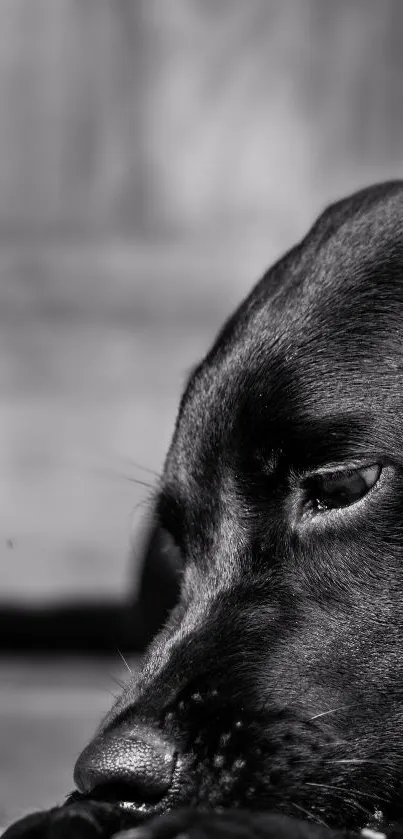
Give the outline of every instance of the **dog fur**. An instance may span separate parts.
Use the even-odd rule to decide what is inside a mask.
[[[403,184],[397,182],[374,186],[328,208],[298,245],[271,268],[225,325],[209,353],[193,372],[183,395],[157,501],[158,520],[181,558],[180,601],[148,650],[141,674],[122,694],[77,762],[75,776],[78,790],[63,807],[31,816],[9,829],[7,839],[108,837],[127,828],[132,839],[271,837],[290,839],[330,836],[372,828],[400,834],[403,801]],[[361,492],[365,468],[377,479]],[[330,474],[330,504],[319,495]]]

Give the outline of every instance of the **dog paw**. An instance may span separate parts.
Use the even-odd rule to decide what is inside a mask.
[[[113,839],[341,839],[342,835],[346,839],[346,833],[333,831],[327,828],[307,822],[303,822],[279,815],[270,815],[237,810],[215,812],[192,810],[177,810],[162,816],[154,818],[138,827],[120,833]]]
[[[38,812],[27,816],[10,826],[3,835],[1,839],[109,839],[114,834],[126,827],[126,820],[120,809],[108,804],[86,801],[81,801],[44,811]]]

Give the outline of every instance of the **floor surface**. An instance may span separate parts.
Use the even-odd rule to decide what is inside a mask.
[[[29,811],[49,807],[63,802],[65,795],[73,789],[72,772],[75,760],[94,732],[102,716],[109,708],[121,689],[115,680],[127,680],[130,674],[118,656],[114,659],[52,659],[42,660],[6,659],[0,660],[0,826],[6,826]],[[133,671],[137,664],[130,661]]]

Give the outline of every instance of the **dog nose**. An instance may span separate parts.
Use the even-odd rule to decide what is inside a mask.
[[[84,750],[77,760],[74,771],[74,780],[80,792],[102,799],[137,804],[155,804],[167,794],[171,786],[176,762],[176,755],[173,745],[157,731],[142,725],[134,728],[117,729],[97,736]]]

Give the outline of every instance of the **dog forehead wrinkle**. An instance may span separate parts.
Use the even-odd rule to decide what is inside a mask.
[[[341,299],[350,311],[355,302],[350,295],[352,290],[362,299],[369,295],[367,266],[381,265],[385,260],[385,254],[389,253],[391,263],[403,260],[397,254],[397,245],[402,239],[400,226],[403,198],[403,184],[396,182],[374,190],[365,190],[333,206],[323,214],[303,241],[269,270],[229,320],[194,377],[189,393],[200,391],[204,405],[208,406],[221,378],[223,401],[232,387],[231,399],[237,398],[234,387],[238,372],[251,367],[279,345],[290,358],[297,357],[299,350],[299,341],[316,327],[317,340],[323,332],[321,321],[332,308],[331,301],[335,302],[335,310],[339,312]],[[340,320],[335,323],[333,337],[337,338]],[[371,323],[371,306],[364,320]],[[194,418],[203,424],[203,420],[198,411]],[[215,375],[205,375],[211,366]],[[185,399],[184,406],[189,410],[189,402]],[[362,351],[362,345],[357,344],[357,349]],[[201,407],[197,398],[196,409]],[[382,214],[378,212],[382,201]],[[392,289],[396,294],[396,283]],[[324,345],[330,347],[328,339]]]
[[[217,578],[216,583],[222,586],[233,586],[237,581],[242,565],[242,557],[248,547],[249,532],[245,515],[245,505],[237,484],[236,479],[231,468],[227,467],[221,470],[218,486],[219,503],[217,507],[217,517],[215,523],[213,538],[211,544],[208,567],[212,569]]]
[[[158,510],[164,525],[169,528],[169,518],[182,518],[183,529],[188,529],[192,536],[193,544],[189,546],[193,552],[196,540],[200,545],[198,560],[202,562],[202,554],[208,542],[209,557],[214,564],[214,554],[220,555],[225,547],[228,558],[247,545],[248,540],[245,519],[245,504],[239,485],[233,447],[233,433],[236,427],[236,413],[232,411],[231,419],[225,424],[226,413],[222,429],[217,427],[217,415],[222,413],[223,401],[214,396],[220,408],[212,407],[209,411],[203,404],[198,411],[198,404],[189,406],[189,413],[185,409],[176,431],[165,466],[164,476],[159,497]],[[200,428],[200,414],[204,415],[204,422]],[[194,395],[190,397],[191,404],[195,399]]]

